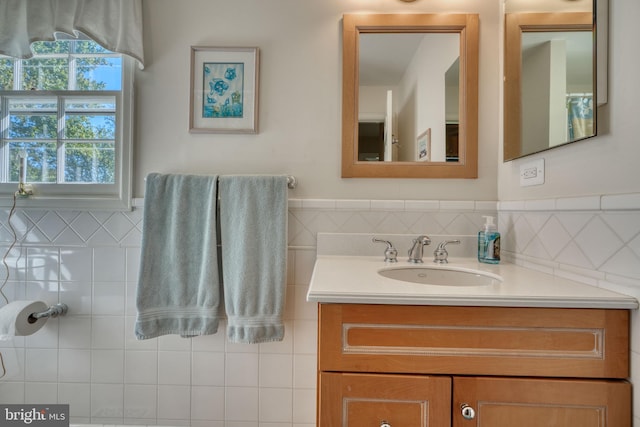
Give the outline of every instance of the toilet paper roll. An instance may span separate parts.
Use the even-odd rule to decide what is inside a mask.
[[[41,301],[14,301],[0,308],[0,336],[24,336],[33,334],[43,327],[48,318],[30,319],[31,314],[44,311],[48,309],[48,305]]]

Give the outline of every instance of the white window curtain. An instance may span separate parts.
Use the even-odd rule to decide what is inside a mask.
[[[142,10],[142,0],[0,0],[0,54],[25,59],[33,56],[29,45],[35,41],[55,40],[55,32],[61,32],[76,36],[81,32],[107,49],[133,57],[138,61],[140,68],[144,68]]]

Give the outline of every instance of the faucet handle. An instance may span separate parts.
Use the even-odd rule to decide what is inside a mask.
[[[445,248],[447,244],[460,244],[462,241],[455,239],[457,240],[447,240],[440,243],[439,244],[434,252],[434,262],[441,264],[448,263],[448,253]]]
[[[387,246],[384,253],[385,257],[384,261],[389,263],[393,263],[397,262],[397,251],[391,242],[386,240],[378,239],[374,237],[371,241],[378,243],[385,243]]]

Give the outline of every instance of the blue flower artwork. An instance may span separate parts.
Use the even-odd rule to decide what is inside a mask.
[[[204,92],[202,114],[203,118],[243,118],[244,67],[244,63],[214,63],[203,63],[203,90]]]

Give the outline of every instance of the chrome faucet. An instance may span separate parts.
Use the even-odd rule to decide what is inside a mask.
[[[408,261],[410,263],[423,263],[422,256],[423,258],[423,247],[431,243],[431,239],[428,236],[422,235],[417,237],[417,238],[413,240],[413,245],[408,253],[409,258]]]
[[[448,263],[448,253],[445,247],[448,244],[459,244],[462,242],[459,240],[447,240],[440,243],[434,252],[434,262],[441,264]]]

